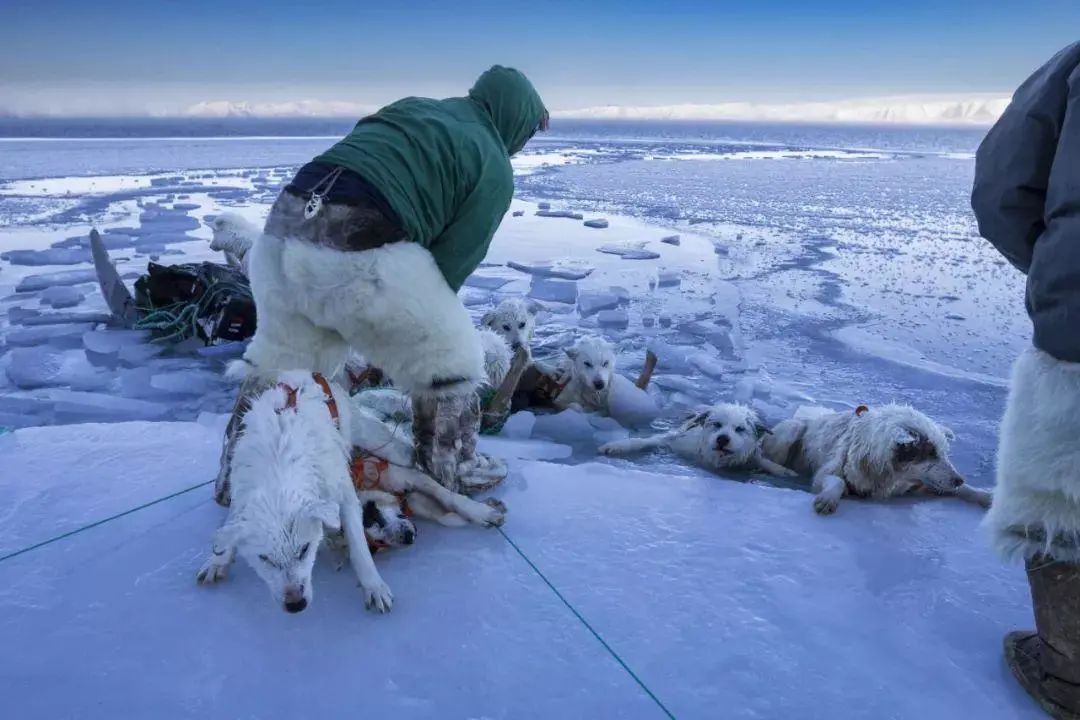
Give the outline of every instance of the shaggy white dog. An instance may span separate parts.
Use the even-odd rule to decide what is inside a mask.
[[[483,354],[479,338],[463,305],[444,280],[429,251],[409,241],[395,242],[361,252],[345,252],[299,240],[285,240],[263,233],[249,253],[249,276],[259,316],[257,331],[244,357],[259,368],[306,368],[332,377],[343,367],[349,346],[356,348],[405,392],[434,395],[465,393],[483,381]]]
[[[539,310],[539,304],[519,298],[510,298],[503,301],[492,310],[486,313],[481,320],[481,326],[485,327],[502,336],[513,352],[522,347],[529,351],[535,327],[536,317]]]
[[[261,230],[254,224],[235,212],[226,212],[218,215],[211,221],[212,239],[210,245],[211,250],[223,252],[229,265],[240,269],[246,275],[248,271],[247,255],[261,234]]]
[[[648,437],[614,441],[600,447],[599,452],[608,456],[628,454],[656,448],[666,447],[685,459],[714,471],[729,469],[741,469],[760,470],[780,477],[794,477],[796,473],[762,456],[760,441],[766,431],[754,410],[744,405],[721,403],[691,417],[676,430]]]
[[[325,388],[310,372],[285,371],[267,380],[269,387],[256,395],[243,418],[243,430],[236,440],[231,457],[231,503],[227,519],[214,536],[212,554],[196,576],[200,583],[214,583],[224,578],[237,553],[241,555],[264,581],[274,599],[289,612],[301,612],[313,600],[312,569],[326,530],[343,530],[352,551],[349,555],[364,594],[366,606],[382,612],[391,609],[392,594],[375,567],[365,539],[361,507],[349,474],[349,402],[344,392],[328,383]],[[235,378],[251,371],[241,360],[229,369]]]
[[[998,551],[1007,557],[1046,555],[1062,562],[1080,562],[1080,364],[1062,362],[1039,350],[1031,348],[1023,353],[1014,365],[1009,397],[1000,429],[997,475],[993,504],[984,522]]]
[[[550,380],[554,387],[544,391],[550,398],[551,403],[559,410],[571,409],[583,412],[607,412],[610,393],[615,371],[616,360],[613,346],[602,338],[591,336],[579,339],[572,347],[565,350],[565,356],[553,367],[538,362],[535,366],[542,376]]]
[[[968,486],[947,457],[952,433],[912,407],[891,404],[869,409],[861,407],[854,412],[833,412],[819,408],[800,408],[794,418],[780,423],[763,441],[765,457],[813,478],[814,508],[820,514],[833,514],[843,496],[886,498],[923,490],[938,494],[950,494],[987,507],[991,494]]]

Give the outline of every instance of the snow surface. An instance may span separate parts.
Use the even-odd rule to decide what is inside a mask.
[[[292,618],[274,607],[255,575],[242,566],[222,588],[197,589],[192,577],[223,514],[204,487],[0,563],[3,608],[0,695],[12,717],[279,717],[391,712],[404,718],[663,717],[662,711],[536,572],[543,574],[675,717],[1039,717],[1000,661],[1001,635],[1032,623],[1023,570],[998,563],[977,528],[980,510],[951,501],[845,502],[834,518],[815,517],[805,484],[708,475],[659,452],[617,461],[597,459],[597,445],[628,433],[666,428],[700,405],[728,399],[751,403],[772,423],[809,404],[839,409],[898,400],[913,403],[957,431],[952,459],[973,485],[989,486],[1009,363],[1028,341],[1021,277],[978,238],[967,202],[976,134],[963,131],[655,127],[632,131],[627,124],[608,136],[535,141],[516,162],[519,192],[483,266],[460,293],[475,319],[506,297],[531,296],[543,305],[533,346],[535,357],[554,357],[583,333],[601,334],[615,345],[621,385],[638,376],[648,348],[660,358],[651,387],[614,410],[620,421],[575,413],[515,415],[483,448],[511,459],[512,476],[498,492],[511,508],[505,532],[535,565],[535,570],[495,531],[422,526],[417,546],[378,559],[398,599],[391,616],[365,614],[351,578],[324,557],[316,571],[317,597],[309,611]],[[295,166],[325,148],[326,140],[8,141],[0,201],[0,284],[0,430],[0,483],[0,556],[214,477],[222,425],[235,393],[220,371],[243,347],[164,347],[142,333],[111,329],[84,250],[90,226],[101,229],[120,272],[131,282],[159,252],[166,262],[213,260],[206,219],[228,208],[258,222]],[[535,214],[540,208],[608,219],[606,230]],[[598,249],[641,252],[633,263]],[[559,165],[530,155],[574,158]]]

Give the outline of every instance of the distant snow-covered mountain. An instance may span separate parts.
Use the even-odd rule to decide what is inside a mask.
[[[219,100],[200,102],[187,108],[182,114],[187,117],[226,118],[244,117],[261,118],[308,117],[315,118],[342,117],[359,117],[371,113],[375,108],[361,104],[344,101],[305,100],[274,103],[254,103]]]
[[[838,101],[773,104],[734,102],[715,104],[686,104],[666,106],[602,106],[552,113],[558,117],[579,119],[638,120],[710,120],[837,123],[879,123],[933,125],[989,125],[998,118],[1010,101],[1007,95],[987,95],[954,96],[901,96]]]

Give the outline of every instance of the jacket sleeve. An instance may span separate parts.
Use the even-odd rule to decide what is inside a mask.
[[[1012,264],[1025,273],[1029,272],[1036,243],[1046,229],[1046,204],[1051,172],[1066,119],[1066,111],[1070,96],[1069,78],[1080,62],[1080,42],[1061,51],[1020,86],[1008,107],[980,145],[977,153],[972,203],[981,235],[992,243]]]
[[[481,185],[473,190],[459,209],[453,221],[432,242],[429,248],[442,274],[453,291],[457,293],[468,277],[480,265],[487,253],[492,239],[510,205],[513,185],[508,193],[489,192]]]

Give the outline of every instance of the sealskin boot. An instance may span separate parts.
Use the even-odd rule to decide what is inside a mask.
[[[1006,660],[1013,674],[1022,686],[1050,716],[1058,720],[1080,720],[1080,564],[1060,562],[1044,556],[1037,556],[1027,561],[1026,566],[1035,617],[1036,631],[1013,631],[1004,638],[1004,649]]]

